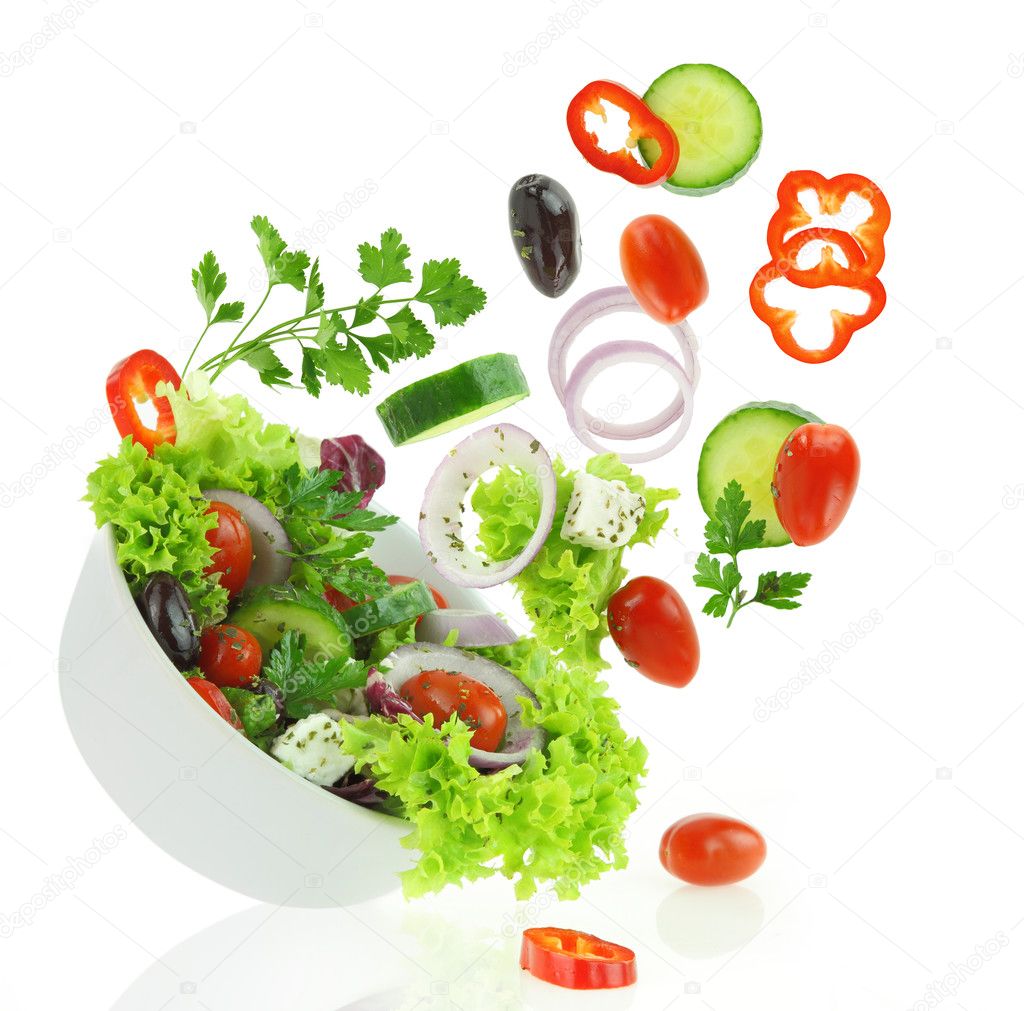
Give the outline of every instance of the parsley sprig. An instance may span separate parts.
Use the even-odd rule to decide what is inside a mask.
[[[286,713],[290,718],[299,719],[336,704],[336,693],[342,690],[360,687],[366,684],[367,665],[346,656],[310,659],[306,657],[306,637],[301,633],[293,629],[285,632],[268,656],[262,674],[282,691]]]
[[[731,625],[737,613],[743,608],[754,603],[785,610],[799,608],[801,604],[797,599],[811,579],[810,573],[800,573],[768,571],[759,576],[755,593],[750,598],[741,586],[742,579],[736,559],[741,551],[759,547],[763,542],[766,525],[764,520],[747,520],[752,507],[739,483],[734,480],[728,484],[715,504],[715,517],[709,520],[705,528],[706,552],[699,555],[696,562],[695,585],[715,591],[703,607],[703,613],[722,618],[728,613],[727,628]],[[724,564],[712,555],[727,555],[730,560]]]
[[[289,250],[286,242],[265,216],[255,216],[251,223],[268,279],[263,297],[223,351],[210,357],[198,366],[215,378],[239,360],[254,368],[268,387],[294,387],[294,372],[279,357],[280,345],[297,345],[300,350],[299,381],[311,395],[318,398],[325,382],[361,396],[369,392],[373,369],[387,373],[393,364],[412,357],[423,358],[433,349],[436,339],[412,309],[415,304],[429,309],[437,326],[460,325],[485,306],[486,294],[462,273],[458,259],[428,260],[422,265],[418,287],[414,291],[387,297],[396,286],[415,282],[409,265],[410,251],[396,228],[384,230],[377,245],[366,241],[358,247],[360,276],[371,288],[354,303],[328,307],[319,263],[302,250]],[[241,301],[219,302],[227,287],[227,278],[211,250],[192,271],[192,284],[208,321],[184,367],[187,372],[208,330],[217,324],[242,321],[246,309]],[[305,295],[303,313],[251,336],[246,335],[276,286],[290,286]]]

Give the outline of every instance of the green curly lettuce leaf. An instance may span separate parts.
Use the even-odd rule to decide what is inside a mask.
[[[608,602],[628,574],[622,564],[625,548],[654,541],[668,518],[667,510],[659,508],[662,503],[679,497],[678,490],[651,488],[613,453],[591,457],[585,471],[607,481],[623,481],[632,492],[643,495],[647,509],[634,537],[620,549],[598,550],[565,541],[560,534],[575,477],[558,458],[554,463],[557,491],[557,505],[552,531],[536,558],[512,581],[533,624],[537,641],[561,657],[568,666],[579,665],[596,672],[610,666],[600,656],[600,645],[608,634],[606,615]],[[472,506],[481,519],[479,536],[483,552],[493,561],[511,558],[523,550],[535,527],[539,508],[539,494],[534,484],[509,467],[502,468],[490,482],[480,482],[472,497]]]
[[[374,777],[379,787],[399,801],[413,828],[402,845],[422,852],[416,866],[402,874],[404,894],[411,898],[440,890],[446,885],[500,874],[514,881],[517,899],[527,899],[542,884],[549,884],[560,898],[578,898],[581,886],[609,869],[625,867],[627,859],[622,829],[637,805],[636,793],[648,754],[642,742],[628,737],[616,717],[617,706],[593,672],[564,665],[533,640],[523,640],[514,646],[478,651],[510,667],[537,696],[536,705],[524,699],[523,721],[546,729],[549,741],[543,751],[533,751],[524,764],[482,776],[468,761],[472,730],[454,716],[440,728],[402,716],[395,722],[376,717],[343,725],[343,749],[356,759],[356,769]]]
[[[204,535],[217,524],[216,516],[205,514],[209,504],[202,499],[199,485],[167,462],[161,451],[151,458],[144,447],[125,437],[117,454],[102,460],[88,477],[86,499],[92,506],[98,527],[110,522],[114,533],[118,561],[133,593],[139,592],[150,574],[167,571],[181,582],[202,625],[217,621],[227,612],[227,593],[215,579],[203,576],[203,571],[211,562],[214,552]]]

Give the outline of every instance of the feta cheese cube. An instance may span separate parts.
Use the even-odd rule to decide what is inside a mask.
[[[600,550],[610,550],[624,546],[634,535],[644,515],[645,505],[643,496],[632,493],[622,481],[608,481],[581,471],[576,477],[561,531],[562,538],[572,543]]]
[[[292,771],[318,785],[328,786],[333,784],[354,767],[354,758],[341,751],[341,725],[324,713],[316,713],[299,720],[274,740],[269,751],[275,758]]]

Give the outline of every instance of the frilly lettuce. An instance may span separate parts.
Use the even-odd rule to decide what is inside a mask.
[[[454,716],[437,731],[429,715],[423,724],[404,716],[392,721],[376,717],[343,726],[343,749],[356,758],[356,770],[373,777],[378,787],[399,800],[414,828],[402,845],[422,852],[416,867],[403,873],[404,894],[413,897],[498,873],[515,881],[516,898],[527,899],[541,883],[550,882],[559,898],[578,898],[580,886],[610,869],[626,866],[626,852],[621,830],[637,805],[636,790],[648,755],[641,741],[627,737],[616,716],[617,704],[604,694],[606,686],[589,671],[565,666],[530,639],[513,646],[481,651],[512,669],[537,696],[537,704],[524,705],[524,723],[543,726],[550,736],[545,750],[533,752],[524,764],[484,775],[468,764],[471,730]]]
[[[552,531],[536,558],[512,581],[533,624],[537,641],[560,657],[569,666],[579,665],[596,672],[609,667],[601,658],[600,645],[608,633],[605,613],[610,599],[627,575],[622,563],[624,548],[653,541],[666,522],[669,513],[658,506],[679,496],[679,491],[651,488],[613,453],[591,457],[585,471],[602,479],[623,481],[633,492],[645,496],[645,516],[632,540],[621,549],[597,550],[563,541],[560,533],[575,476],[558,458],[554,464],[557,487],[557,505]],[[493,561],[511,558],[523,549],[533,531],[539,508],[537,488],[507,466],[499,471],[492,481],[479,483],[471,502],[481,519],[479,534],[482,549]]]
[[[150,574],[167,571],[181,581],[201,622],[215,621],[226,613],[227,593],[215,580],[201,575],[213,558],[213,550],[204,535],[217,524],[216,515],[206,515],[207,504],[201,497],[199,485],[166,462],[159,450],[156,456],[150,457],[145,448],[126,437],[116,454],[101,461],[89,476],[86,499],[91,503],[98,526],[111,522],[116,543],[117,559],[134,594],[138,592]]]

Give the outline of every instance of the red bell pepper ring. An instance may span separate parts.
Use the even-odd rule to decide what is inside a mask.
[[[883,264],[885,256],[884,236],[891,219],[891,211],[885,196],[876,184],[862,175],[850,173],[842,174],[828,179],[817,172],[809,170],[799,170],[788,173],[778,187],[778,207],[769,222],[767,234],[768,249],[773,257],[781,257],[787,237],[814,221],[800,202],[800,193],[812,190],[817,196],[821,213],[834,216],[840,214],[846,198],[852,194],[858,195],[870,205],[872,211],[866,220],[849,230],[865,255],[864,263],[857,270],[858,283],[875,276]]]
[[[750,303],[755,315],[767,324],[778,347],[797,361],[814,364],[832,360],[845,350],[855,332],[871,323],[881,313],[886,301],[885,289],[877,278],[870,277],[858,284],[845,284],[847,288],[865,293],[868,297],[868,304],[863,313],[854,314],[832,309],[833,338],[827,347],[819,349],[805,348],[798,343],[793,334],[793,327],[799,315],[798,311],[769,305],[765,297],[765,288],[773,281],[781,277],[793,278],[791,266],[803,245],[820,238],[820,230],[806,229],[794,236],[784,244],[785,255],[761,268],[754,277],[749,290]],[[844,251],[849,258],[850,268],[856,271],[862,270],[865,255],[857,245],[851,243]],[[833,261],[830,255],[824,255],[822,262],[832,265],[821,270],[844,269]],[[831,282],[826,281],[812,286],[819,287]]]
[[[632,985],[637,981],[636,955],[631,949],[576,930],[547,927],[524,930],[519,965],[540,980],[565,988],[577,990],[612,989]]]
[[[164,442],[174,443],[176,432],[173,413],[168,398],[155,395],[157,383],[163,382],[180,389],[181,379],[171,364],[156,352],[149,350],[140,350],[117,363],[108,376],[106,384],[107,398],[116,427],[122,437],[130,436],[151,454],[157,444]],[[142,422],[135,404],[147,400],[152,401],[157,413],[156,428],[150,428]]]
[[[574,144],[586,160],[597,169],[618,175],[629,182],[641,186],[652,186],[664,182],[675,170],[680,154],[679,141],[674,129],[651,111],[640,95],[617,83],[599,79],[586,85],[570,102],[567,113],[567,125]],[[597,115],[607,123],[606,103],[627,111],[629,133],[622,148],[609,152],[600,147],[597,134],[586,127],[585,114],[589,112]],[[632,151],[642,137],[657,141],[660,153],[654,164],[649,167],[637,160]]]
[[[870,279],[862,274],[866,259],[865,254],[850,233],[833,228],[821,227],[796,232],[784,241],[774,262],[781,272],[793,283],[808,288],[831,286],[854,287]],[[809,268],[801,268],[798,264],[798,255],[804,247],[816,240],[823,243],[818,264]],[[845,266],[835,258],[833,249],[839,249],[846,261]]]

